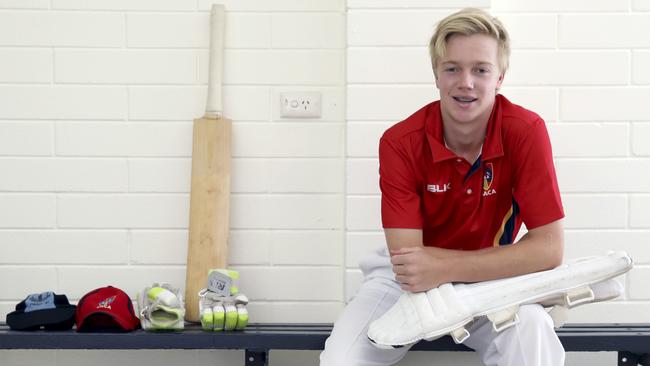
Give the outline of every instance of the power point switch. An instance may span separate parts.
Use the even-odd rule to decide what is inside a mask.
[[[321,92],[288,92],[286,93],[281,93],[280,98],[281,108],[280,117],[289,118],[321,118]]]

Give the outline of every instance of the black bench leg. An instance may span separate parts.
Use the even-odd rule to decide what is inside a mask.
[[[245,366],[268,366],[268,350],[260,350],[252,349],[254,350],[245,349]]]
[[[650,354],[646,353],[641,355],[640,354],[638,361],[637,360],[637,365],[642,366],[646,366],[650,365]]]
[[[618,366],[637,366],[638,356],[638,355],[628,352],[623,351],[619,351],[618,354]]]
[[[650,366],[650,354],[637,354],[629,352],[620,351],[618,354],[618,366]]]

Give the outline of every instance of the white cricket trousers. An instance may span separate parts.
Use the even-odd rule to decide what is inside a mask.
[[[331,336],[327,339],[324,350],[320,356],[320,366],[375,366],[392,365],[400,361],[407,353],[408,347],[387,350],[374,347],[366,336],[369,324],[387,311],[398,299],[403,292],[395,280],[387,249],[382,249],[369,255],[361,261],[360,266],[365,278],[356,296],[346,307],[334,326]],[[519,323],[499,333],[493,331],[491,322],[485,317],[478,318],[472,325],[467,328],[471,336],[463,343],[476,351],[486,366],[559,366],[564,364],[565,352],[554,330],[552,319],[540,305],[522,305],[519,310]],[[435,353],[431,353],[431,366],[436,366]]]

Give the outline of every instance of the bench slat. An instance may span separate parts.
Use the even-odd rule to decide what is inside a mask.
[[[198,325],[190,325],[183,332],[165,333],[151,333],[140,330],[128,333],[78,333],[72,330],[59,332],[49,331],[36,331],[28,332],[12,331],[5,325],[0,325],[0,349],[206,349],[319,350],[323,349],[324,343],[332,328],[331,324],[252,324],[243,332],[203,332]],[[615,324],[611,325],[595,324],[567,325],[557,330],[558,335],[567,351],[625,351],[635,353],[650,353],[650,324]],[[421,342],[414,346],[412,350],[429,351],[471,351],[466,346],[455,344],[450,337],[446,336],[432,342]]]

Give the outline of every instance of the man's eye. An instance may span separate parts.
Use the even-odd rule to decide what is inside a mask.
[[[477,73],[482,74],[488,73],[490,71],[486,68],[477,68],[476,71]]]
[[[447,72],[456,72],[457,70],[457,68],[455,67],[448,67],[447,69],[446,67],[444,71]]]

